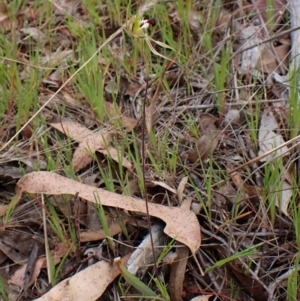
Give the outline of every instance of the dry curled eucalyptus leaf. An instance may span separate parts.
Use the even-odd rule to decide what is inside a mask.
[[[102,189],[89,186],[50,172],[33,172],[26,175],[19,180],[17,184],[18,196],[21,197],[22,193],[28,192],[26,193],[46,194],[57,195],[66,194],[73,195],[77,192],[79,192],[79,197],[91,202],[96,203],[95,194],[103,206],[110,206],[136,212],[146,213],[146,209],[145,202],[134,198],[110,192]],[[200,226],[197,217],[189,210],[181,208],[169,207],[152,203],[149,203],[149,214],[162,220],[167,224],[163,231],[170,237],[188,246],[192,253],[194,253],[199,249],[201,241]]]

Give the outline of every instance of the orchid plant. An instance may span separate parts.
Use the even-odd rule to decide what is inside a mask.
[[[151,43],[152,42],[164,48],[169,49],[173,51],[175,51],[173,48],[162,42],[153,39],[149,36],[147,34],[145,30],[146,29],[147,29],[151,26],[155,25],[155,19],[144,19],[139,16],[140,15],[134,15],[127,23],[127,24],[126,28],[130,35],[134,36],[133,37],[142,39],[146,42],[150,49],[152,53],[165,59],[170,60],[169,58],[161,54],[155,50]]]

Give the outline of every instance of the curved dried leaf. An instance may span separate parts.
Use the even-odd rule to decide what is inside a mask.
[[[25,272],[27,267],[27,263],[25,264],[24,264],[13,273],[8,281],[8,284],[13,284],[22,288],[24,282],[24,278],[26,274]],[[52,260],[55,265],[59,263],[60,262],[62,257],[67,253],[68,250],[69,249],[62,244],[58,244],[55,249],[51,251],[51,254]],[[40,273],[41,269],[46,268],[47,266],[46,261],[46,257],[40,257],[37,261],[34,268],[32,275],[31,280],[29,285],[35,282]]]
[[[103,151],[104,151],[108,152],[106,150],[108,146],[110,138],[110,133],[101,134],[99,133],[92,133],[81,141],[79,145],[75,151],[73,155],[72,162],[73,167],[76,172],[80,170],[85,167],[92,162],[93,158],[89,154],[94,154],[97,150],[103,153]]]
[[[265,48],[264,52],[263,53],[262,61],[258,63],[257,68],[259,70],[263,72],[264,73],[272,74],[273,72],[277,72],[277,70],[281,70],[279,68],[278,62],[280,62],[280,64],[284,70],[288,70],[289,56],[290,45],[288,44],[284,44],[273,48],[275,53],[273,53],[270,48]]]
[[[183,177],[180,182],[177,189],[178,203],[181,204],[182,204],[183,200],[184,192],[185,187],[188,181],[188,177]]]
[[[120,158],[116,149],[109,145],[110,139],[112,132],[103,133],[96,133],[84,127],[78,123],[74,122],[64,122],[60,123],[50,123],[50,125],[59,131],[65,134],[76,141],[80,143],[78,147],[75,151],[73,155],[72,162],[73,167],[76,172],[80,170],[85,167],[92,162],[93,158],[89,155],[97,151],[109,156],[118,163],[120,159],[122,160],[122,165],[129,170],[132,170],[132,165],[126,158]]]
[[[246,50],[242,52],[242,56],[239,69],[239,73],[242,74],[247,74],[255,68],[262,55],[263,49],[264,51],[265,45],[263,44],[260,45],[258,44],[262,41],[262,37],[260,33],[260,28],[257,26],[250,25],[246,27],[244,27],[241,31],[240,36],[241,48]],[[253,45],[259,45],[258,47]],[[251,48],[249,50],[249,47],[253,47]]]
[[[80,233],[80,242],[88,242],[100,240],[106,238],[106,235],[104,230],[102,229],[97,230],[99,231],[89,231]],[[113,236],[114,236],[122,232],[122,230],[120,226],[117,222],[114,222],[110,225],[109,230],[110,234]]]
[[[270,151],[274,148],[280,145],[285,143],[285,142],[281,134],[275,132],[280,128],[272,112],[266,109],[263,113],[261,119],[259,131],[258,135],[259,141],[259,157]],[[271,161],[274,157],[279,156],[284,156],[290,153],[287,146],[284,146],[271,154],[261,159],[262,162],[267,162]]]
[[[293,188],[287,181],[283,181],[282,184],[282,189],[281,189],[277,192],[276,201],[276,206],[287,216],[289,216],[288,210],[289,202],[291,201],[293,194]]]
[[[187,248],[186,247],[179,244],[178,246],[179,246],[176,250],[177,258],[176,256],[176,261],[172,264],[171,268],[169,284],[169,291],[171,298],[172,301],[182,301],[182,297],[184,278],[185,280],[185,274],[188,258],[189,253]]]
[[[80,124],[75,122],[63,122],[59,123],[49,123],[49,125],[53,127],[57,130],[65,134],[73,139],[78,142],[79,142],[83,141],[86,137],[92,134],[93,134],[93,132]]]
[[[216,117],[210,114],[206,113],[201,113],[199,116],[199,127],[202,134],[210,132],[214,132],[217,131],[216,122],[217,121]]]
[[[203,135],[197,142],[195,146],[192,150],[189,151],[188,156],[188,160],[192,163],[194,163],[205,160],[210,154],[214,152],[214,151],[218,145],[219,141],[219,131],[214,131],[216,132],[212,132],[204,133]]]
[[[126,131],[129,132],[133,130],[137,124],[137,120],[127,117],[123,115],[119,112],[119,108],[108,102],[105,102],[104,105],[106,110],[110,116],[110,121],[112,121],[116,119],[118,120],[121,119],[123,125]],[[115,123],[114,124],[115,126]]]
[[[27,264],[23,264],[19,269],[17,269],[8,281],[7,283],[10,285],[13,285],[18,286],[21,288],[23,287],[24,281],[25,273],[27,266]],[[39,275],[44,263],[46,259],[45,257],[41,257],[43,258],[39,258],[36,263],[32,274],[32,278],[31,283],[32,283],[36,280]]]
[[[227,266],[232,272],[236,277],[238,281],[242,286],[244,291],[248,293],[255,300],[260,301],[264,301],[268,300],[268,293],[264,287],[262,282],[254,278],[251,274],[247,274],[243,271],[241,269],[238,264],[234,261],[233,262],[229,262]]]
[[[26,175],[19,180],[17,184],[17,189],[19,193],[27,192],[30,193],[40,193],[56,195],[65,194],[70,194],[74,195],[78,191],[80,197],[91,202],[96,202],[94,194],[97,193],[102,205],[120,208],[131,211],[146,213],[145,202],[126,196],[117,194],[101,189],[86,185],[53,173],[47,172],[33,172]],[[150,215],[162,219],[166,224],[164,231],[166,234],[188,246],[194,254],[200,247],[201,240],[199,223],[194,213],[188,210],[172,207],[168,207],[161,205],[150,203],[148,203]]]
[[[69,278],[59,283],[55,286],[47,293],[34,301],[44,301],[65,300],[80,301],[84,300],[89,301],[93,301],[100,297],[105,290],[109,284],[112,276],[112,268],[109,263],[104,261],[100,261]]]

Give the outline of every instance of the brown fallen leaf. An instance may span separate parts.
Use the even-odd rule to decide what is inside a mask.
[[[265,73],[272,74],[274,71],[281,74],[279,65],[280,63],[284,70],[288,70],[289,56],[290,45],[288,44],[284,44],[274,48],[275,54],[268,48],[265,48],[262,59],[257,65],[257,69]]]
[[[97,151],[105,155],[109,155],[111,158],[117,162],[121,159],[124,167],[131,171],[133,167],[131,163],[125,158],[120,158],[117,150],[109,145],[110,140],[111,132],[101,134],[93,132],[79,124],[75,122],[62,122],[60,123],[50,123],[50,125],[59,131],[67,135],[79,143],[78,147],[75,151],[73,155],[72,162],[73,167],[76,172],[80,170],[85,167],[92,162],[93,158],[90,156]]]
[[[145,121],[147,130],[150,135],[152,129],[153,123],[153,118],[155,110],[155,102],[157,101],[153,101],[149,106],[145,108]]]
[[[180,182],[177,189],[177,193],[178,201],[179,205],[181,205],[183,201],[184,191],[186,185],[188,181],[188,177],[183,177]]]
[[[234,184],[238,189],[242,188],[245,193],[251,198],[252,202],[256,202],[256,203],[260,201],[261,189],[255,186],[253,186],[246,184],[242,178],[241,174],[237,172],[231,172],[235,169],[234,168],[232,164],[228,164],[227,169],[228,173],[229,173],[232,180]]]
[[[76,172],[80,170],[85,167],[93,161],[93,158],[88,154],[94,154],[97,150],[101,152],[106,150],[109,144],[110,138],[110,133],[106,133],[102,134],[98,133],[91,133],[91,134],[81,141],[79,145],[75,151],[73,155],[72,161],[72,165],[74,169]]]
[[[18,196],[21,197],[21,194],[25,192],[30,193],[41,193],[54,195],[69,194],[73,195],[78,192],[80,197],[91,202],[96,203],[95,194],[98,195],[99,199],[104,206],[108,206],[120,208],[131,211],[137,212],[146,213],[145,203],[143,201],[135,199],[134,198],[114,193],[101,189],[86,185],[50,172],[33,172],[26,175],[19,180],[17,184]],[[174,207],[168,207],[161,205],[150,203],[148,203],[150,215],[162,219],[166,224],[164,231],[165,233],[174,239],[181,242],[189,247],[193,254],[199,249],[201,241],[200,226],[195,214],[188,210]]]
[[[80,242],[84,242],[95,241],[100,240],[106,238],[106,235],[104,230],[102,229],[97,230],[99,231],[89,231],[80,233]],[[122,230],[120,226],[117,222],[114,222],[110,225],[109,230],[110,234],[113,236],[114,236],[122,232]]]
[[[32,247],[31,253],[28,259],[26,269],[25,268],[24,283],[23,288],[26,290],[28,288],[31,281],[33,277],[33,272],[38,259],[38,245],[36,244],[34,244],[33,249]]]
[[[136,94],[143,86],[141,83],[133,79],[129,80],[129,79],[123,76],[122,75],[120,79],[121,83],[122,89],[126,90],[124,92],[125,95],[135,96]]]
[[[7,228],[7,229],[0,231],[0,250],[9,258],[15,263],[19,263],[27,260],[35,243],[39,245],[40,252],[39,255],[43,255],[44,246],[44,242],[38,237],[33,237],[33,235],[24,231],[23,232],[19,231],[15,231],[11,229]]]
[[[200,139],[197,142],[194,148],[188,152],[188,159],[192,164],[201,160],[205,160],[216,148],[218,144],[219,140],[219,131],[215,131],[215,132],[204,133]]]
[[[215,125],[217,120],[216,117],[210,114],[206,113],[201,113],[199,116],[199,128],[202,134],[213,131],[212,132],[217,130],[216,125]]]
[[[180,244],[177,244],[178,248],[177,247],[176,252],[177,256],[174,263],[172,263],[171,268],[169,284],[169,286],[168,284],[170,296],[172,301],[182,301],[183,284],[185,277],[185,273],[188,259],[189,251],[187,247]]]
[[[34,27],[24,27],[26,28],[21,28],[20,31],[22,33],[27,37],[29,36],[30,37],[35,41],[38,41],[42,45],[44,46],[47,41],[47,36],[43,33],[41,29]]]
[[[145,123],[148,133],[150,134],[152,130],[153,122],[154,115],[155,111],[156,104],[159,96],[159,94],[162,88],[162,83],[161,85],[162,79],[160,79],[157,86],[156,91],[154,95],[151,100],[151,102],[149,106],[145,108]]]
[[[209,155],[209,154],[213,152],[217,146],[220,138],[220,132],[215,125],[216,121],[215,117],[211,115],[206,113],[202,113],[199,117],[199,128],[202,134],[201,138],[197,141],[195,147],[188,152],[188,159],[191,163],[195,163],[206,159]]]
[[[85,300],[89,301],[96,300],[100,297],[105,290],[109,284],[112,277],[112,266],[108,263],[104,261],[100,261],[77,273],[73,276],[59,283],[55,286],[47,293],[34,301],[44,301],[65,300],[80,301]]]
[[[175,261],[172,263],[171,268],[169,284],[169,288],[170,296],[172,301],[182,301],[183,283],[184,283],[186,267],[188,261],[189,251],[187,247],[182,245],[182,244],[177,243],[176,254],[177,255]],[[191,203],[191,199],[187,199],[181,204],[181,208],[183,208],[187,210],[190,210]]]
[[[23,265],[18,269],[17,269],[8,281],[8,284],[12,284],[17,286],[22,287],[24,282],[25,272],[27,268],[27,263]],[[42,256],[44,257],[39,258],[35,264],[35,266],[31,276],[31,279],[28,285],[29,286],[35,282],[40,273],[41,269],[46,268],[47,268],[46,259],[46,257]],[[56,265],[60,262],[62,257],[67,253],[68,249],[67,247],[62,244],[58,244],[55,249],[51,251],[52,262]]]
[[[18,13],[14,13],[14,18],[10,18],[10,14],[8,5],[4,2],[6,1],[1,1],[0,4],[0,31],[3,32],[11,32],[11,31],[16,29],[22,22],[24,17],[23,13],[17,12]]]
[[[289,147],[285,146],[275,151],[271,151],[278,146],[285,143],[285,140],[282,134],[278,130],[281,128],[277,121],[276,117],[273,112],[266,108],[261,115],[260,124],[258,134],[258,142],[259,150],[258,155],[263,157],[259,160],[262,162],[269,162],[273,160],[273,158],[281,156],[282,157],[286,156],[290,154]],[[266,156],[264,155],[269,154]]]
[[[74,122],[61,122],[57,123],[49,123],[49,125],[61,132],[65,134],[73,139],[78,142],[80,142],[84,140],[85,138],[93,133],[92,131],[78,123]]]
[[[15,285],[20,287],[21,288],[23,286],[26,268],[27,268],[27,264],[23,264],[19,269],[17,269],[8,281],[8,284],[11,285]],[[31,285],[37,278],[38,277],[46,259],[47,258],[43,257],[38,259],[33,270],[31,280],[28,284],[29,285]]]
[[[118,108],[117,108],[112,104],[108,102],[105,102],[105,108],[111,118],[110,121],[117,120],[121,119],[122,123],[125,128],[126,131],[129,132],[133,130],[137,124],[137,120],[130,118],[125,116],[120,113]]]

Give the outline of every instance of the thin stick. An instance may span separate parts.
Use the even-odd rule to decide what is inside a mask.
[[[153,256],[155,275],[157,279],[158,275],[158,272],[155,253],[154,246],[153,238],[151,228],[151,219],[149,211],[148,201],[148,197],[146,189],[146,180],[145,175],[146,171],[145,164],[146,157],[145,148],[146,118],[146,103],[149,80],[148,76],[147,75],[146,81],[145,94],[143,103],[142,107],[143,107],[142,128],[142,176],[143,180],[144,196],[146,207],[147,220],[148,224],[151,246]]]
[[[53,284],[51,282],[51,266],[50,257],[51,255],[49,251],[49,245],[47,231],[46,214],[44,196],[44,194],[41,194],[42,206],[42,213],[44,230],[45,248],[46,258],[47,270],[48,280],[49,284]]]

